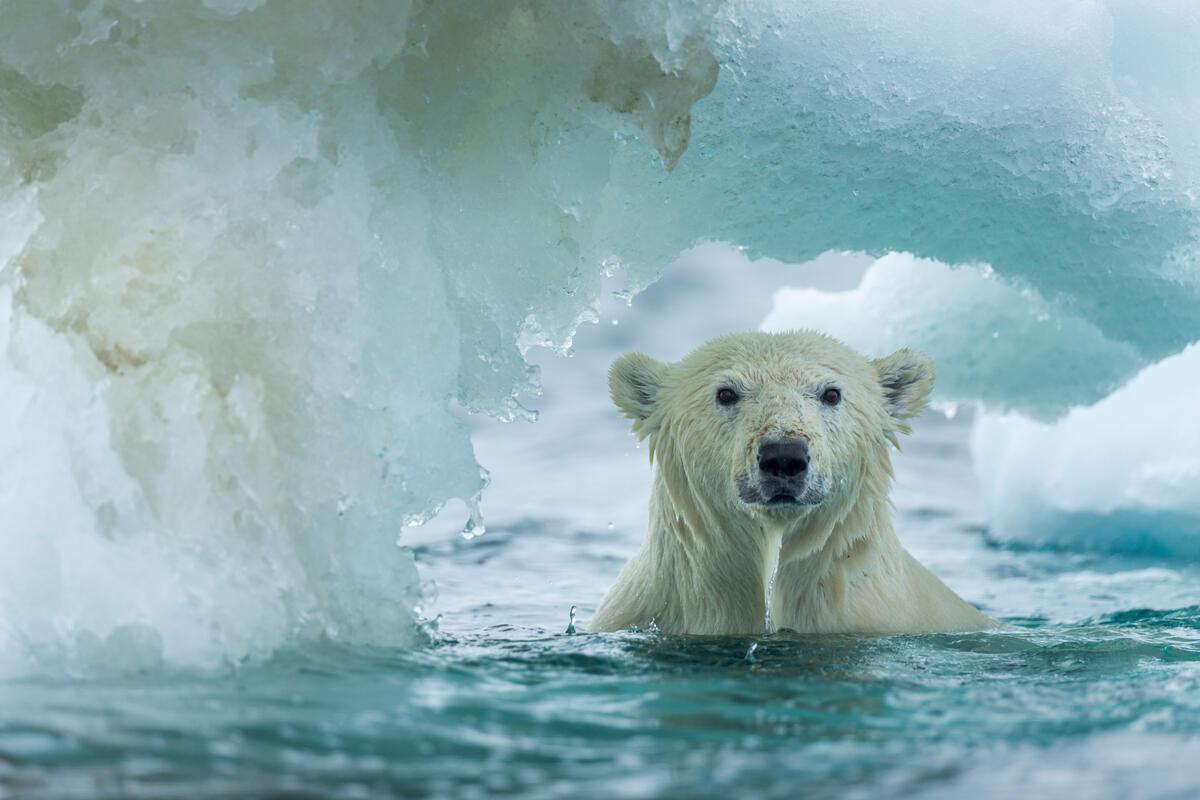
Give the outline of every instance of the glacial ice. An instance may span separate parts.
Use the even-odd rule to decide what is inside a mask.
[[[927,266],[933,288],[925,335],[955,393],[1047,418],[1101,398],[1137,370],[1200,339],[1197,219],[1200,10],[1182,2],[968,3],[716,1],[359,3],[350,14],[337,3],[236,0],[154,4],[127,0],[10,0],[0,3],[0,446],[0,671],[105,662],[218,666],[316,637],[385,643],[411,641],[418,586],[411,557],[394,543],[404,522],[425,519],[450,498],[476,499],[485,482],[455,408],[509,418],[522,412],[513,397],[537,387],[523,351],[538,343],[566,350],[576,325],[593,317],[601,275],[620,265],[636,292],[684,247],[712,238],[797,263],[830,249],[913,253],[912,263],[877,266],[872,281]],[[975,357],[977,316],[946,305],[990,302],[1002,343]],[[1049,329],[1062,367],[1025,356]],[[846,311],[872,304],[868,285]]]
[[[610,191],[609,161],[626,140],[670,167],[685,150],[692,104],[712,87],[718,68],[707,44],[714,4],[500,3],[338,3],[243,0],[150,4],[129,0],[17,1],[0,3],[0,453],[0,671],[90,668],[131,648],[142,653],[131,662],[218,667],[314,637],[381,643],[412,642],[418,585],[411,554],[395,545],[404,523],[424,519],[449,498],[476,499],[485,481],[454,408],[509,417],[520,412],[512,397],[536,385],[521,348],[540,343],[563,348],[596,299],[609,250],[589,226]]]

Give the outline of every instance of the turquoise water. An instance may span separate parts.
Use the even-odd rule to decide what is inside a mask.
[[[967,790],[1001,798],[1020,787],[1038,797],[1066,788],[1102,797],[1189,797],[1200,787],[1196,758],[1200,752],[1200,609],[1165,612],[1128,611],[1081,625],[1039,624],[1003,633],[882,638],[770,636],[705,639],[644,634],[573,636],[524,626],[489,625],[471,633],[442,634],[416,651],[318,649],[284,655],[267,664],[208,679],[166,675],[87,683],[31,682],[3,687],[0,780],[12,795],[79,797],[385,796],[676,797],[725,796],[752,789],[757,796],[964,796]]]
[[[604,366],[616,351],[650,342],[664,356],[715,328],[751,327],[769,300],[771,286],[798,273],[739,271],[742,300],[711,309],[727,270],[677,270],[630,309],[608,307],[601,325],[582,331],[575,359],[543,359],[546,388],[538,425],[475,422],[474,441],[481,462],[493,468],[485,535],[464,541],[452,508],[437,523],[406,533],[428,586],[423,646],[394,650],[312,647],[209,673],[154,671],[131,674],[44,677],[0,684],[0,796],[57,797],[798,797],[1032,797],[1191,798],[1200,794],[1200,573],[1195,564],[1125,554],[1012,547],[992,540],[978,510],[967,445],[971,415],[926,415],[897,460],[897,527],[907,547],[951,586],[1009,626],[994,633],[876,638],[855,636],[674,637],[642,632],[567,635],[569,608],[578,604],[581,628],[640,537],[650,470],[603,394]]]

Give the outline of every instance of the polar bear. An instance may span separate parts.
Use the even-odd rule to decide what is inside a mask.
[[[892,478],[889,448],[926,404],[935,377],[930,359],[908,348],[872,361],[822,333],[800,331],[780,333],[735,333],[713,340],[673,365],[635,352],[616,359],[608,375],[612,398],[640,439],[649,439],[650,459],[656,463],[648,532],[640,551],[626,564],[587,628],[594,633],[655,624],[662,632],[694,634],[750,634],[776,631],[890,633],[979,630],[996,625],[917,562],[901,545],[893,529],[889,496]]]

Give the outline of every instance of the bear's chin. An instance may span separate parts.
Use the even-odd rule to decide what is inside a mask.
[[[794,515],[807,512],[820,505],[825,499],[824,480],[808,480],[797,492],[776,489],[770,494],[762,487],[743,478],[736,480],[737,495],[740,503],[756,514],[769,514],[783,516]]]
[[[793,519],[808,514],[821,505],[825,498],[824,493],[807,488],[800,495],[795,495],[781,493],[765,498],[760,495],[748,497],[743,492],[739,498],[743,507],[753,516],[780,519]]]

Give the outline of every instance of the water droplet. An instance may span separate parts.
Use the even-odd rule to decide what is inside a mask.
[[[573,604],[570,609],[569,616],[570,617],[568,626],[566,630],[566,634],[572,635],[577,633],[576,624],[577,607]]]
[[[610,531],[614,529],[614,523],[610,521],[607,523],[607,527]]]
[[[656,622],[656,618],[652,617],[647,627],[647,632],[652,633],[659,633],[661,632]]]
[[[479,508],[476,506],[471,509],[470,515],[461,533],[462,537],[468,541],[481,536],[487,531]]]
[[[746,653],[744,658],[746,662],[750,663],[754,663],[755,661],[754,655],[758,647],[758,642],[753,642],[748,649]]]

